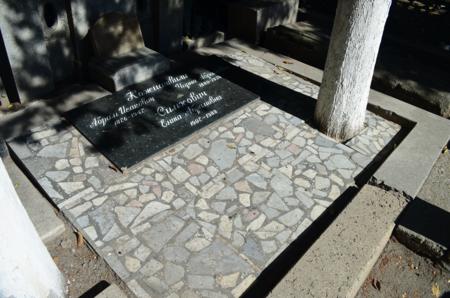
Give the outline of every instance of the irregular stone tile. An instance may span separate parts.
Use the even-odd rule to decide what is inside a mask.
[[[312,220],[314,221],[315,220],[325,211],[325,207],[324,207],[320,205],[315,205],[312,210],[310,215]]]
[[[158,261],[154,259],[150,259],[140,270],[140,273],[144,275],[145,276],[150,277],[164,268],[163,264]]]
[[[66,171],[48,171],[47,173],[46,171],[46,176],[52,180],[52,181],[56,182],[60,182],[66,180],[67,178],[70,174],[70,172]]]
[[[169,289],[168,285],[157,277],[152,276],[146,280],[147,285],[152,289],[157,292],[157,293],[162,294],[168,291]]]
[[[138,271],[139,270],[141,266],[141,262],[137,259],[127,256],[125,258],[125,266],[130,272],[134,273]]]
[[[266,136],[271,136],[276,133],[275,132],[271,125],[269,125],[262,121],[255,118],[247,118],[242,121],[241,126],[256,134],[258,134]]]
[[[297,208],[281,216],[280,216],[278,220],[285,225],[289,227],[293,226],[299,223],[304,214],[305,213],[301,210]]]
[[[223,288],[231,288],[235,287],[238,279],[240,275],[240,272],[236,272],[226,275],[220,275],[216,276],[216,281],[219,286]]]
[[[326,189],[328,189],[330,187],[330,183],[331,184],[329,179],[324,177],[317,176],[315,179],[315,189],[321,190]]]
[[[39,179],[38,182],[39,184],[50,197],[51,198],[55,200],[62,200],[63,198],[54,188],[50,180],[44,177],[44,178]]]
[[[190,254],[188,250],[187,251],[184,247],[174,246],[168,246],[170,247],[165,247],[163,250],[163,254],[166,260],[175,263],[184,263],[188,258]]]
[[[248,231],[255,231],[259,229],[264,223],[266,219],[266,215],[262,214],[260,214],[258,218],[257,218],[248,225],[246,229]]]
[[[147,247],[145,245],[141,245],[135,250],[134,255],[134,256],[140,260],[142,262],[144,262],[148,257],[151,253],[151,250]]]
[[[138,184],[136,183],[122,183],[124,184],[119,184],[108,187],[106,191],[105,190],[105,194],[109,194],[110,193],[127,189],[137,187]]]
[[[233,223],[228,216],[225,215],[220,218],[219,227],[219,234],[226,238],[230,239],[231,237],[232,230],[233,226]]]
[[[271,240],[272,241],[261,241],[261,246],[262,248],[264,253],[269,254],[275,252],[277,250],[277,246],[275,241]]]
[[[113,225],[109,231],[106,234],[103,239],[104,242],[107,242],[117,238],[123,234],[122,230],[120,228],[117,224],[113,224]]]
[[[228,148],[226,140],[217,140],[219,141],[214,141],[211,145],[210,151],[208,153],[208,157],[218,166],[220,170],[223,170],[231,168],[236,158],[236,149]]]
[[[230,274],[235,272],[248,273],[252,272],[252,269],[248,263],[222,242],[216,239],[211,245],[190,258],[187,264],[187,271],[196,275],[207,275],[212,276],[220,274]]]
[[[264,192],[254,192],[252,199],[252,203],[255,205],[258,205],[266,201],[270,194],[270,192],[262,191]]]
[[[86,202],[76,207],[71,209],[70,212],[72,215],[72,216],[76,218],[88,210],[92,207],[92,203],[90,202]]]
[[[237,298],[238,297],[240,297],[250,286],[256,279],[257,278],[253,275],[249,275],[235,288],[232,291],[232,295]]]
[[[257,187],[262,189],[266,189],[267,185],[267,183],[264,179],[264,178],[259,175],[255,173],[253,173],[246,177],[246,180]]]
[[[226,187],[216,195],[215,199],[218,200],[233,200],[237,199],[237,195],[235,190],[231,187]]]
[[[109,231],[114,224],[115,222],[115,216],[112,211],[113,209],[113,204],[109,201],[108,201],[93,211],[89,213],[89,215],[90,219],[96,223],[101,234],[104,235]]]
[[[234,184],[234,188],[238,191],[240,192],[244,192],[251,193],[252,191],[247,181],[242,180],[244,181],[240,181]]]
[[[270,197],[267,203],[267,206],[282,211],[288,211],[289,209],[283,200],[275,193],[273,193]]]
[[[183,155],[186,159],[191,160],[198,156],[199,155],[203,152],[203,148],[197,144],[190,144],[185,150],[183,153]]]
[[[61,182],[57,185],[60,186],[66,194],[71,194],[77,191],[78,190],[82,189],[85,187],[83,182]]]
[[[171,175],[179,182],[183,182],[189,178],[190,176],[190,174],[180,166],[179,165],[176,169],[171,172]]]
[[[211,244],[211,242],[204,238],[202,238],[196,237],[198,238],[194,238],[187,242],[185,246],[188,250],[192,252],[196,252],[200,251]]]
[[[119,221],[124,227],[128,227],[128,226],[140,212],[140,208],[117,206],[119,207],[115,207],[114,211],[115,211],[118,217]]]
[[[83,230],[86,234],[91,240],[96,240],[98,236],[97,237],[97,233],[94,226],[90,226],[88,227],[83,229]]]
[[[165,210],[170,209],[170,205],[169,205],[154,201],[147,204],[146,206],[141,212],[135,220],[133,224],[135,226],[145,221],[149,218]]]
[[[148,231],[145,231],[140,234],[142,239],[146,242],[147,246],[157,253],[165,246],[167,242],[179,232],[183,227],[185,223],[180,219],[174,216],[170,216],[162,222],[154,224]]]
[[[193,275],[191,274],[187,276],[187,283],[190,288],[195,289],[213,289],[214,287],[214,279],[212,276],[202,275]]]
[[[196,176],[202,174],[205,170],[204,166],[201,165],[196,163],[190,163],[188,166],[188,170],[190,174]]]
[[[166,283],[170,286],[178,282],[183,279],[185,272],[184,268],[183,267],[169,262],[164,267],[164,275]]]
[[[67,169],[70,165],[68,160],[66,159],[61,159],[55,162],[55,168],[58,170],[62,170]]]
[[[250,195],[251,194],[240,194],[239,197],[239,202],[245,207],[249,207],[251,206]]]
[[[98,167],[99,165],[99,160],[95,157],[89,156],[91,157],[87,157],[85,161],[85,168],[89,169],[90,168]]]
[[[278,195],[282,197],[291,196],[293,193],[292,181],[287,177],[279,172],[275,172],[274,176],[273,177],[270,182],[271,187],[273,188]]]
[[[127,285],[136,296],[142,298],[151,298],[151,297],[142,287],[137,281],[133,279],[127,283]]]
[[[65,158],[67,155],[68,142],[67,142],[59,144],[49,145],[41,149],[37,154],[37,156],[41,157],[50,158]]]
[[[275,221],[273,221],[271,222],[256,232],[254,233],[261,239],[265,239],[263,240],[270,238],[274,236],[285,229],[285,226]]]

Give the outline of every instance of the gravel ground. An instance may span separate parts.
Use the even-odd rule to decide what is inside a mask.
[[[450,272],[435,264],[429,259],[416,254],[392,238],[385,248],[382,254],[357,295],[358,298],[367,297],[400,297],[404,298],[411,297],[450,297]],[[450,152],[444,149],[443,152],[437,161],[418,196],[443,209],[450,210]]]
[[[110,284],[116,283],[129,297],[134,297],[110,268],[103,259],[99,258],[96,253],[89,248],[84,241],[79,241],[76,235],[70,227],[66,227],[66,232],[47,246],[50,253],[57,265],[66,278],[68,289],[68,297],[92,297]]]
[[[446,271],[428,259],[420,256],[411,251],[398,242],[395,238],[391,238],[384,250],[380,258],[377,262],[356,297],[358,298],[381,297],[417,298],[428,297],[450,297],[450,273]]]

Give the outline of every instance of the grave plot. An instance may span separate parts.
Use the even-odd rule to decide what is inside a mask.
[[[322,135],[299,118],[259,100],[255,99],[227,115],[215,118],[211,124],[198,129],[182,141],[151,156],[136,159],[137,165],[125,174],[114,170],[111,163],[96,147],[97,142],[86,133],[87,139],[73,126],[61,124],[54,127],[37,127],[29,134],[8,143],[11,148],[49,197],[77,228],[82,231],[90,243],[138,297],[237,297],[245,291],[264,269],[354,182],[354,178],[373,157],[399,130],[400,126],[367,112],[367,129],[347,145],[338,143]],[[317,94],[317,87],[285,72],[273,73],[272,66],[259,59],[243,53],[236,53],[236,63],[292,89],[312,95]],[[127,149],[123,154],[135,154]]]

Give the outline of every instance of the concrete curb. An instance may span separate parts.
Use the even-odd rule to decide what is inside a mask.
[[[269,297],[354,297],[379,257],[395,226],[395,221],[407,203],[405,199],[401,194],[388,192],[374,186],[366,185],[362,189],[352,201],[295,265],[291,270],[272,291]]]

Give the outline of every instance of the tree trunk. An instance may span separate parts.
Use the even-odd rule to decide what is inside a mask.
[[[315,111],[315,120],[320,130],[327,135],[340,141],[349,139],[356,135],[363,127],[371,81],[385,24],[389,11],[391,0],[339,0],[326,62],[323,79]]]

